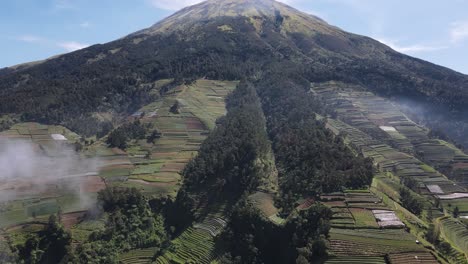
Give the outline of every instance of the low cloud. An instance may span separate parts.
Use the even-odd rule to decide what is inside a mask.
[[[82,28],[89,28],[93,25],[89,22],[86,21],[81,23],[78,25]]]
[[[70,52],[85,48],[90,46],[89,44],[77,42],[78,41],[56,41],[41,37],[33,35],[23,35],[13,38],[19,41],[34,44],[45,46],[54,46],[59,47],[64,50],[68,52]]]
[[[69,52],[70,52],[82,49],[88,47],[89,47],[89,45],[84,43],[81,43],[73,41],[68,41],[70,42],[63,42],[57,43],[57,47],[58,46]]]
[[[154,7],[166,10],[178,10],[184,7],[196,4],[201,2],[204,0],[150,0],[151,5],[155,6]]]
[[[72,146],[66,145],[57,145],[54,149],[54,156],[47,155],[37,144],[30,142],[0,139],[0,202],[11,200],[21,196],[35,194],[50,191],[54,191],[56,187],[51,189],[51,185],[58,186],[77,193],[84,202],[87,199],[86,194],[81,192],[81,188],[76,188],[89,175],[96,175],[101,163],[98,159],[90,159],[81,157],[73,150]]]
[[[391,40],[379,38],[375,39],[397,51],[402,53],[411,54],[437,51],[446,49],[449,47],[445,46],[431,45],[422,44],[402,45],[398,43],[398,41]]]
[[[457,43],[462,41],[466,39],[468,39],[468,21],[460,21],[452,23],[450,31],[450,35],[452,43]]]
[[[15,39],[23,42],[34,43],[39,43],[45,41],[41,38],[33,35],[22,35],[15,38]]]

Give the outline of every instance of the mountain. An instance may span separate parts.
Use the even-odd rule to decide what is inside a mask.
[[[28,180],[0,179],[0,187],[12,201],[0,205],[0,228],[0,247],[6,241],[16,245],[15,251],[26,263],[34,258],[45,264],[50,259],[79,263],[307,263],[315,261],[330,263],[407,263],[420,258],[426,263],[466,263],[466,221],[461,216],[468,217],[468,156],[460,146],[468,146],[467,129],[468,76],[397,52],[373,39],[344,31],[320,19],[273,0],[209,0],[181,10],[152,26],[114,41],[33,63],[0,69],[0,137],[31,140],[35,145],[34,149],[52,157],[60,156],[56,142],[51,142],[50,137],[65,139],[82,157],[97,158],[98,172],[79,174],[75,177],[60,177],[56,186],[48,182],[38,194],[29,191]],[[95,203],[78,206],[84,192]],[[23,245],[14,238],[29,237],[20,232],[36,234]],[[61,217],[43,223],[44,217],[55,212]],[[8,226],[35,223],[22,231]],[[66,232],[57,222],[64,222],[71,235]],[[39,166],[38,171],[48,175],[46,168]],[[70,190],[80,190],[71,198]]]
[[[231,1],[223,0],[205,2],[182,10],[149,28],[110,43],[97,45],[36,64],[7,68],[0,71],[0,112],[4,114],[14,114],[22,120],[32,120],[50,123],[61,123],[84,132],[83,124],[98,122],[90,117],[95,112],[129,113],[150,99],[148,88],[158,79],[175,77],[187,79],[201,77],[220,79],[236,79],[261,76],[267,65],[286,63],[302,64],[307,79],[313,81],[338,80],[362,85],[375,92],[386,97],[407,99],[415,103],[437,107],[437,111],[425,110],[426,116],[443,111],[455,121],[436,127],[466,144],[462,135],[454,132],[464,130],[467,122],[459,122],[466,110],[466,91],[468,76],[396,52],[375,40],[346,32],[328,24],[319,18],[306,14],[278,2],[266,0]],[[447,118],[439,118],[435,121],[425,117],[425,122],[436,125]],[[460,127],[453,129],[456,120]]]

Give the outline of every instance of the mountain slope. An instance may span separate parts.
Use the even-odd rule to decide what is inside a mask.
[[[272,0],[210,0],[182,10],[153,26],[110,43],[99,45],[39,62],[0,70],[0,127],[29,120],[62,125],[79,133],[69,141],[82,156],[97,157],[103,162],[83,188],[93,194],[106,186],[96,197],[102,208],[80,212],[63,207],[66,216],[58,219],[71,227],[73,243],[72,252],[59,252],[72,263],[98,261],[133,263],[262,263],[309,263],[318,259],[332,263],[380,263],[421,258],[435,264],[441,256],[454,263],[462,263],[467,232],[459,232],[467,225],[453,218],[468,215],[466,188],[457,183],[468,180],[468,154],[441,138],[443,133],[430,130],[415,122],[435,124],[463,139],[467,76],[396,52],[375,40],[346,32],[319,19]],[[57,211],[63,199],[41,193],[31,202],[20,197],[0,206],[5,218],[21,225],[0,230],[0,242],[7,238],[10,244],[30,233],[24,226]],[[52,140],[47,126],[27,122],[1,134],[8,139],[28,139],[40,142],[39,151],[45,151]],[[26,260],[38,252],[26,246],[19,256]],[[52,184],[46,191],[65,191]],[[413,113],[415,102],[423,111]],[[10,189],[8,182],[0,187]]]
[[[101,120],[92,117],[95,112],[110,112],[116,115],[129,112],[154,99],[155,80],[166,78],[175,78],[180,81],[197,77],[205,77],[217,79],[240,79],[244,77],[260,78],[268,67],[280,67],[289,63],[301,65],[305,76],[311,81],[336,80],[360,84],[384,96],[408,98],[425,104],[429,102],[445,110],[451,119],[460,120],[466,110],[468,77],[445,68],[403,55],[372,39],[345,32],[319,19],[272,0],[244,0],[240,1],[223,0],[205,2],[182,10],[147,29],[110,43],[98,45],[50,59],[39,64],[7,68],[0,71],[0,114],[15,114],[24,120],[63,124],[89,134],[95,133],[99,129]],[[87,123],[96,123],[86,131],[81,127]]]

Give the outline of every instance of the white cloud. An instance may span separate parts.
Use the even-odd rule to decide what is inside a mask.
[[[54,3],[54,9],[58,10],[61,9],[74,9],[75,7],[71,1],[69,0],[55,0]]]
[[[199,3],[205,1],[203,0],[148,0],[150,4],[157,8],[168,10],[172,10],[173,11],[181,9],[185,7]],[[276,0],[287,4],[295,4],[301,2],[305,2],[305,0]]]
[[[87,44],[77,42],[73,41],[69,41],[67,42],[63,42],[57,43],[57,47],[58,46],[69,52],[75,51],[81,49],[88,47],[90,46]]]
[[[15,39],[23,42],[34,43],[44,42],[42,41],[44,40],[40,37],[32,35],[22,35],[15,38]]]
[[[154,7],[167,10],[178,10],[184,7],[196,4],[201,2],[204,0],[150,0],[150,2]]]
[[[456,43],[464,40],[468,38],[468,21],[459,21],[451,24],[450,35],[452,43]]]
[[[59,47],[63,49],[68,52],[70,52],[85,48],[89,46],[88,44],[82,43],[75,41],[57,41],[37,36],[33,35],[23,35],[19,36],[12,38],[23,42],[45,46],[54,46]]]
[[[92,25],[90,22],[86,21],[84,22],[83,22],[80,24],[78,25],[82,28],[90,28]]]
[[[429,45],[422,44],[402,45],[398,43],[398,41],[391,40],[383,38],[377,38],[375,39],[386,45],[399,52],[408,54],[412,54],[426,52],[438,51],[439,50],[447,49],[449,47],[445,46]]]

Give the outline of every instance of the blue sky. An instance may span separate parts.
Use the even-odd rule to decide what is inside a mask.
[[[201,1],[197,0],[3,0],[0,4],[0,67],[5,67],[25,62],[43,59],[55,55],[75,50],[93,44],[111,41],[151,25],[169,15],[177,9]],[[468,0],[298,0],[281,0],[305,12],[314,14],[347,31],[372,37],[401,52],[468,74]]]

